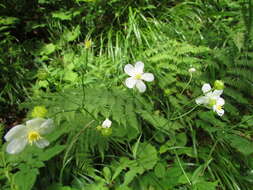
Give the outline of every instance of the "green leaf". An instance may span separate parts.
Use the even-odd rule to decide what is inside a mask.
[[[78,74],[70,70],[67,70],[64,75],[63,79],[66,81],[68,81],[73,82],[77,80],[78,76]]]
[[[51,148],[46,149],[39,157],[39,159],[43,161],[50,160],[50,159],[58,154],[64,150],[66,146],[64,145],[57,145]]]
[[[0,25],[12,25],[18,23],[20,19],[19,19],[15,17],[2,17],[1,15],[0,20]]]
[[[176,146],[185,146],[187,142],[187,137],[185,133],[180,133],[176,135]]]
[[[48,55],[52,53],[56,50],[56,46],[52,43],[48,43],[50,44],[46,44],[41,48],[40,53],[40,55]]]
[[[71,20],[72,19],[72,15],[71,12],[67,11],[56,11],[58,12],[53,12],[52,15],[53,18],[56,18],[62,20]]]
[[[140,167],[133,167],[129,170],[131,171],[129,171],[125,174],[124,181],[123,185],[128,185],[134,178],[135,176],[136,178],[137,174],[142,174],[144,171],[144,169]]]
[[[106,180],[107,181],[109,182],[111,178],[111,172],[109,168],[108,167],[104,167],[103,169],[103,173]]]
[[[70,42],[76,40],[81,33],[79,24],[78,26],[71,31],[68,30],[64,32],[63,37],[67,42]]]
[[[152,169],[155,165],[158,159],[157,152],[156,148],[150,144],[146,143],[140,143],[138,148],[137,155],[137,160],[136,160],[138,164],[139,165],[145,169],[147,170]]]
[[[253,153],[253,143],[245,138],[244,138],[240,136],[229,134],[224,137],[229,141],[231,146],[243,154],[247,156]]]
[[[166,166],[165,168],[164,164],[160,163],[159,162],[156,166],[154,171],[156,176],[160,178],[163,178],[165,176],[166,170]]]
[[[196,183],[193,188],[193,190],[216,190],[217,184],[217,182],[212,182],[203,181]]]
[[[36,180],[36,178],[39,173],[38,169],[36,168],[31,169],[27,167],[25,170],[25,168],[22,170],[18,172],[14,175],[14,181],[16,185],[17,185],[19,190],[28,190],[32,189],[33,186]]]

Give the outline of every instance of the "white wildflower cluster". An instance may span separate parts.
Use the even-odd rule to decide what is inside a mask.
[[[222,116],[224,113],[223,105],[225,104],[225,100],[221,97],[220,96],[222,95],[223,91],[221,88],[212,90],[211,85],[207,83],[202,86],[202,91],[204,95],[196,99],[196,103],[199,105],[203,105],[210,109],[214,109],[212,110],[217,113],[220,116]]]
[[[38,148],[43,148],[49,145],[49,141],[43,138],[43,135],[50,133],[53,128],[53,119],[42,119],[46,116],[47,112],[46,108],[42,106],[36,106],[33,111],[31,115],[35,118],[31,120],[27,121],[25,125],[19,125],[15,126],[11,129],[8,132],[4,137],[7,142],[8,142],[6,151],[11,154],[16,154],[21,152],[27,145],[31,145],[35,144]],[[225,100],[221,96],[223,92],[224,84],[222,81],[217,80],[214,84],[214,90],[212,90],[211,85],[207,83],[202,86],[202,90],[204,95],[196,99],[196,103],[199,105],[203,105],[208,108],[213,110],[215,112],[221,117],[224,113],[223,105],[225,104]],[[148,82],[152,82],[154,79],[154,75],[151,73],[144,73],[144,62],[138,61],[133,65],[129,64],[125,65],[124,70],[130,77],[126,79],[125,84],[128,88],[136,88],[142,93],[146,91],[146,86],[144,81]],[[107,119],[103,121],[101,125],[97,126],[97,130],[100,131],[103,136],[107,136],[111,135],[112,131],[111,127],[112,121],[107,118]],[[192,74],[192,73],[196,72],[196,68],[191,68],[187,71]]]
[[[196,103],[199,105],[203,105],[208,108],[213,109],[213,111],[217,113],[221,117],[224,113],[223,105],[225,104],[225,100],[221,97],[220,97],[223,92],[224,84],[222,81],[218,80],[214,82],[214,88],[216,88],[212,91],[211,85],[207,83],[202,86],[202,90],[204,94],[204,96],[202,96],[196,99]],[[154,80],[154,75],[151,73],[144,73],[144,63],[140,61],[137,61],[134,66],[130,64],[127,64],[124,68],[125,73],[129,75],[130,77],[126,79],[125,83],[128,88],[132,88],[136,87],[139,91],[140,92],[145,92],[146,88],[144,81],[150,82]],[[195,72],[196,72],[196,68],[192,67],[187,71],[191,74]]]

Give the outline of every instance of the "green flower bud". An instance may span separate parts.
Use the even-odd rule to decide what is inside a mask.
[[[169,95],[173,92],[169,89],[165,89],[164,91],[165,95]]]
[[[110,136],[112,133],[112,128],[102,128],[101,133],[103,136]]]
[[[48,111],[47,110],[45,107],[46,106],[35,106],[33,109],[32,114],[31,114],[33,118],[39,118],[37,117],[41,118],[44,118],[46,115]]]
[[[85,40],[84,45],[86,49],[88,49],[92,47],[92,41],[90,40]]]
[[[217,90],[223,90],[224,88],[224,82],[220,80],[216,80],[214,83],[214,88]]]

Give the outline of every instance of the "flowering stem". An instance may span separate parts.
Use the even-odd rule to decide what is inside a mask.
[[[67,160],[67,158],[71,149],[72,149],[73,145],[77,142],[78,138],[87,128],[91,126],[91,124],[95,121],[93,120],[91,121],[80,130],[79,133],[78,133],[74,136],[73,140],[68,147],[65,153],[63,160],[63,167],[61,168],[60,175],[60,180],[59,178],[61,185],[62,183],[63,172],[65,168],[65,165],[66,167],[68,161],[69,161],[71,160]]]
[[[193,111],[196,110],[194,109],[198,107],[198,105],[197,105],[192,108],[192,109],[185,113],[177,117],[169,119],[171,120],[171,121],[179,119],[187,115]]]
[[[183,93],[189,85],[192,79],[192,73],[190,73],[190,78],[188,82],[180,94],[184,94]]]
[[[191,182],[183,167],[182,166],[181,162],[176,151],[174,149],[174,152],[176,156],[176,158],[180,167],[182,171],[190,186],[193,184]]]

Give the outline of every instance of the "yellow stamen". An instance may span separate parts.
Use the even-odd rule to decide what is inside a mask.
[[[86,40],[84,43],[85,48],[87,49],[91,48],[92,44],[92,41],[90,40]]]
[[[217,108],[217,110],[220,110],[218,111],[222,110],[222,106],[220,105],[218,105]]]
[[[28,137],[26,138],[28,138],[28,142],[31,144],[32,144],[36,141],[40,139],[41,139],[41,137],[39,133],[35,131],[32,131],[28,133]]]
[[[135,79],[140,80],[142,77],[142,75],[140,74],[136,74],[135,77]]]

